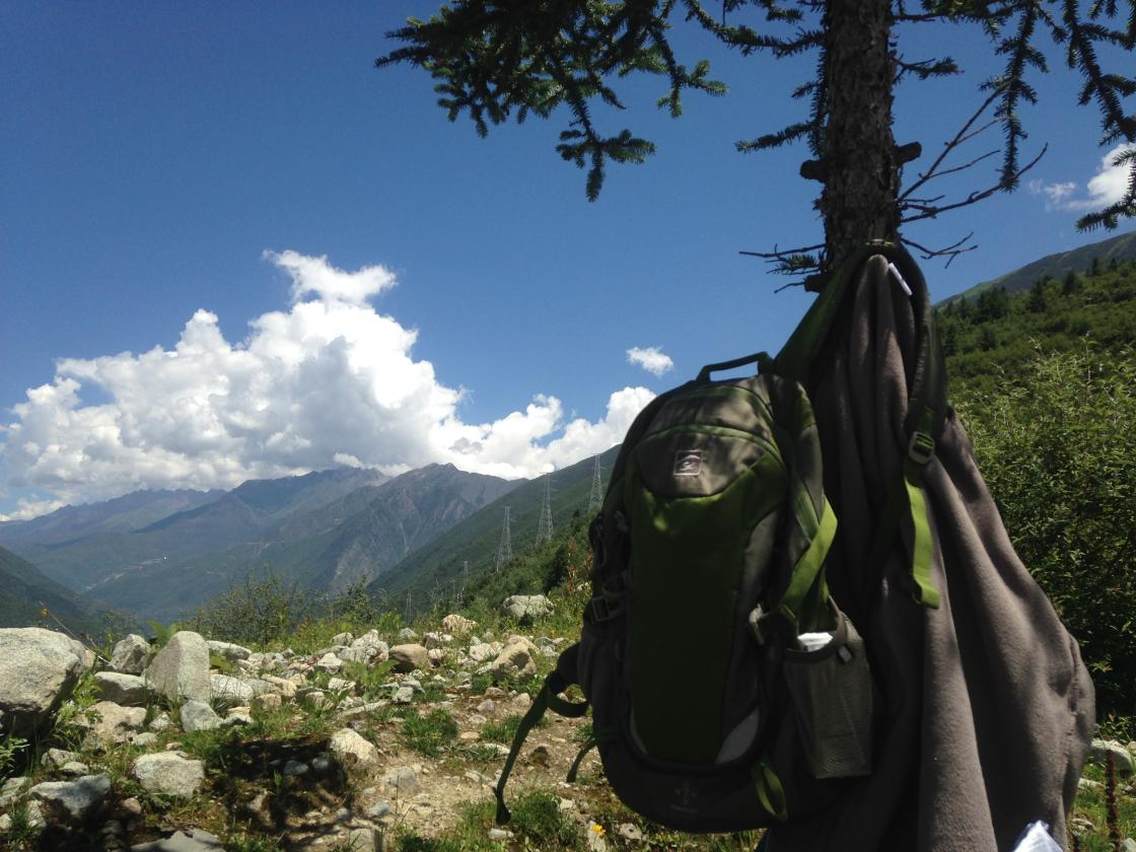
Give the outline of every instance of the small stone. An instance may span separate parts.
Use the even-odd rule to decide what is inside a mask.
[[[331,642],[334,645],[338,645],[347,646],[351,644],[354,639],[353,633],[347,632],[341,632],[332,637]]]
[[[418,784],[417,773],[413,767],[403,766],[395,769],[383,776],[383,783],[388,787],[396,791],[400,796],[404,797],[412,795],[418,791]]]
[[[348,769],[359,768],[364,768],[374,764],[378,761],[378,752],[374,745],[350,728],[343,728],[331,736],[328,747],[331,753],[341,765]]]
[[[105,671],[94,674],[94,680],[100,696],[104,699],[125,706],[144,706],[150,701],[151,693],[144,679],[136,675]]]
[[[164,731],[171,727],[173,723],[168,713],[163,711],[153,718],[147,726],[151,731],[160,732]]]
[[[39,800],[54,818],[66,822],[81,823],[92,817],[101,807],[111,788],[110,778],[105,774],[84,776],[72,781],[48,782],[39,784],[31,788],[29,795]]]
[[[492,699],[485,699],[478,705],[476,709],[479,714],[490,715],[495,711],[496,705]]]
[[[418,634],[412,629],[408,627],[400,629],[397,635],[398,639],[402,642],[415,642],[418,638]]]
[[[138,634],[130,634],[114,645],[109,666],[113,671],[133,675],[141,675],[151,652],[150,642]]]
[[[125,815],[131,817],[136,817],[141,816],[143,809],[140,801],[135,796],[119,801],[119,809]]]
[[[319,774],[327,774],[332,771],[334,765],[329,755],[325,754],[319,754],[310,761],[310,765],[313,771]]]
[[[1078,780],[1078,789],[1083,790],[1097,791],[1103,789],[1103,784],[1088,778],[1083,777]]]
[[[495,679],[522,678],[531,677],[536,674],[536,666],[533,657],[534,646],[527,640],[520,637],[512,637],[491,665],[490,672]]]
[[[391,804],[385,800],[380,800],[366,809],[365,814],[369,819],[378,820],[390,814],[392,810]]]
[[[414,691],[412,687],[403,685],[398,687],[393,694],[392,699],[395,704],[410,704],[413,699]]]
[[[381,848],[381,841],[375,829],[368,827],[360,827],[349,831],[346,842],[348,848],[354,852],[375,852]]]
[[[635,842],[642,841],[644,837],[642,830],[633,823],[621,823],[617,829],[617,833],[625,839]]]
[[[180,711],[182,730],[188,733],[215,729],[221,725],[221,720],[209,704],[201,701],[191,700],[184,703]]]
[[[4,780],[0,786],[0,808],[5,808],[17,800],[30,783],[30,778],[22,776],[18,776]]]
[[[254,695],[253,688],[240,679],[227,675],[217,674],[210,674],[211,699],[226,707],[246,705],[251,701]]]
[[[40,762],[42,766],[48,769],[58,769],[64,764],[78,759],[78,755],[74,752],[55,748],[49,748],[43,755]]]
[[[489,829],[488,834],[488,839],[495,841],[504,841],[513,837],[513,832],[503,829],[494,827]]]
[[[427,650],[420,644],[403,644],[394,646],[389,652],[389,659],[394,660],[394,670],[398,672],[409,672],[415,669],[429,670],[431,665]]]
[[[192,797],[204,781],[204,768],[201,760],[190,760],[172,752],[160,752],[141,756],[134,763],[132,773],[146,791],[156,795],[185,799]]]
[[[60,773],[65,776],[72,778],[76,778],[90,774],[90,769],[88,765],[79,761],[68,761],[59,768]]]
[[[325,671],[332,672],[340,671],[343,665],[343,661],[335,654],[330,652],[323,655],[315,664],[316,667]]]
[[[249,659],[253,652],[249,649],[243,646],[228,642],[213,640],[207,640],[207,646],[210,653],[221,657],[231,661],[245,660]]]
[[[253,705],[265,710],[275,709],[282,706],[282,698],[280,694],[276,693],[268,693],[255,697],[253,701]]]
[[[175,832],[167,838],[130,846],[131,852],[222,852],[224,847],[219,838],[203,829],[191,829],[188,835],[180,831]]]
[[[282,771],[283,775],[290,777],[296,777],[304,775],[309,772],[309,765],[300,761],[290,759],[285,764]]]
[[[461,635],[467,634],[477,627],[477,622],[469,619],[459,614],[451,613],[444,617],[441,622],[442,629],[450,634]]]
[[[495,686],[490,686],[485,691],[484,695],[488,698],[494,698],[494,699],[507,697],[505,690]]]
[[[95,719],[90,725],[88,738],[95,744],[106,746],[128,741],[133,732],[141,729],[145,721],[146,709],[142,707],[125,707],[109,701],[100,701],[90,708]]]
[[[1125,838],[1120,845],[1120,852],[1136,852],[1136,841],[1131,838]]]

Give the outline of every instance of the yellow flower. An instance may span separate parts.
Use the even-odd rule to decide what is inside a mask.
[[[603,837],[606,833],[606,832],[603,826],[597,823],[591,823],[590,830],[598,837]]]

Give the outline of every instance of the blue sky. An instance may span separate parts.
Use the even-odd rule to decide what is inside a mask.
[[[814,243],[821,236],[812,206],[816,186],[796,177],[804,148],[741,157],[732,144],[800,117],[786,92],[808,74],[808,64],[724,56],[700,34],[679,29],[678,44],[690,62],[705,55],[732,90],[724,99],[690,96],[678,121],[653,108],[660,80],[631,82],[627,115],[602,117],[608,129],[627,127],[658,142],[658,152],[645,166],[612,168],[599,202],[585,201],[583,174],[552,151],[566,118],[499,127],[480,140],[466,119],[452,125],[435,105],[429,76],[409,68],[374,70],[373,59],[391,47],[382,35],[410,15],[429,15],[434,3],[78,4],[12,2],[0,14],[0,147],[5,153],[0,212],[0,441],[0,514],[18,515],[143,487],[234,485],[245,475],[279,475],[339,461],[399,469],[437,459],[508,475],[528,475],[567,463],[618,436],[638,401],[692,375],[705,362],[780,346],[812,298],[798,290],[774,294],[778,280],[737,250]],[[1029,147],[1051,146],[1027,188],[910,231],[919,242],[947,244],[972,229],[981,248],[951,265],[924,265],[937,299],[1044,255],[1105,237],[1075,232],[1076,206],[1101,168],[1097,112],[1075,106],[1078,79],[1055,62],[1055,73],[1036,81],[1043,103],[1027,112]],[[962,29],[915,33],[902,49],[912,59],[946,49],[972,70],[965,78],[901,88],[896,107],[898,141],[918,140],[932,154],[978,103],[977,85],[993,68],[985,40]],[[630,347],[660,347],[675,367],[659,377],[628,361]],[[288,334],[302,335],[313,348],[285,370],[275,349]],[[288,320],[290,332],[249,328],[266,314]],[[402,393],[376,403],[367,394],[391,381]],[[243,393],[259,401],[217,407],[209,400]],[[204,341],[194,355],[186,346],[187,322]],[[27,391],[52,385],[29,407]],[[390,345],[376,355],[375,334]]]

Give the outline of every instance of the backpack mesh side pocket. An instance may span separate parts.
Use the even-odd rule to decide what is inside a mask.
[[[818,779],[846,778],[871,774],[872,747],[873,684],[863,641],[849,619],[836,609],[837,624],[830,642],[815,651],[786,649],[783,664],[783,673],[792,699],[794,719],[811,774]]]

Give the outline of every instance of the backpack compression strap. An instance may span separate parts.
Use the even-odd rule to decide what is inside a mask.
[[[912,522],[913,538],[911,573],[915,601],[932,608],[939,607],[940,595],[931,578],[933,547],[929,513],[922,485],[924,470],[934,456],[935,438],[941,433],[946,417],[946,381],[941,349],[937,340],[926,282],[911,255],[901,246],[881,241],[870,242],[846,262],[834,275],[776,358],[774,371],[806,384],[812,366],[819,355],[840,310],[854,287],[857,273],[872,255],[882,255],[899,270],[912,292],[912,303],[918,335],[915,367],[904,426],[908,444],[901,477],[888,484],[880,523],[868,552],[867,565],[883,564],[899,530],[906,509]]]
[[[509,753],[495,789],[497,805],[496,822],[500,825],[508,822],[511,815],[504,801],[504,789],[521,748],[531,729],[537,725],[547,710],[551,709],[563,716],[571,718],[583,716],[589,707],[587,702],[573,702],[560,698],[558,694],[577,681],[577,661],[579,646],[577,642],[566,649],[558,658],[557,667],[546,678],[541,689],[519,724]]]

